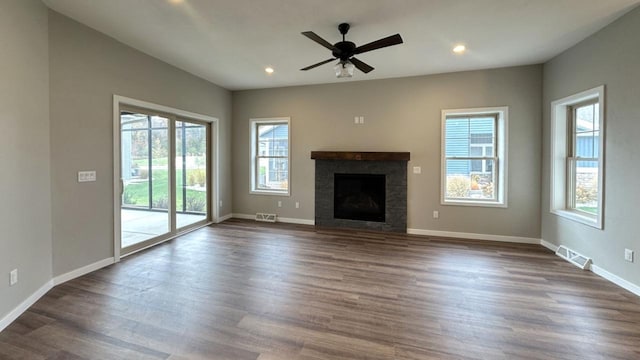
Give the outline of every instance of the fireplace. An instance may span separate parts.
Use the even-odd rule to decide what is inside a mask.
[[[334,176],[334,218],[343,219],[383,222],[385,221],[385,200],[386,193],[385,188],[386,176],[378,174],[336,174]]]
[[[312,151],[311,158],[316,160],[315,173],[315,226],[365,229],[395,232],[406,232],[407,224],[407,163],[409,159],[409,152],[336,152]]]

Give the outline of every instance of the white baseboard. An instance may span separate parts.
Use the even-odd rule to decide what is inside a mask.
[[[524,237],[498,235],[471,233],[455,232],[431,230],[408,228],[407,231],[408,234],[421,235],[456,238],[493,241],[517,243],[534,244],[540,244],[541,239]]]
[[[293,224],[314,225],[315,225],[315,220],[302,219],[296,218],[285,218],[277,216],[276,218],[276,222],[289,223]],[[255,215],[250,214],[246,214],[234,213],[232,215],[233,218],[244,219],[255,220]]]
[[[0,331],[4,330],[9,325],[14,321],[30,307],[55,286],[63,283],[114,263],[114,258],[110,257],[69,272],[55,277],[47,282],[0,320]]]
[[[255,214],[247,214],[233,213],[232,216],[232,218],[242,219],[255,220]]]
[[[591,271],[609,281],[629,291],[638,296],[640,296],[640,286],[632,283],[616,275],[615,275],[600,267],[592,264],[591,267]]]
[[[311,225],[315,225],[315,220],[311,220],[295,218],[285,218],[277,217],[276,220],[278,222],[296,224]]]
[[[0,332],[4,330],[8,326],[44,295],[54,286],[53,280],[49,280],[42,286],[21,303],[4,317],[5,318],[0,319]]]
[[[557,252],[558,246],[552,243],[546,241],[542,239],[541,238],[540,243],[541,245],[554,252],[555,254],[556,250]]]
[[[230,213],[229,214],[219,217],[216,219],[215,223],[220,223],[227,220],[232,218],[234,214]]]
[[[615,284],[629,291],[638,296],[640,296],[640,286],[632,283],[596,265],[592,264],[590,266],[590,271]],[[559,246],[541,239],[540,244],[545,247],[551,250],[555,253]]]
[[[54,277],[52,281],[54,285],[58,285],[91,272],[95,271],[102,268],[114,263],[114,258],[110,257],[74,270],[58,276]]]

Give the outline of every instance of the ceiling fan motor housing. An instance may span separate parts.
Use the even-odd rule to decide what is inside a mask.
[[[345,40],[345,36],[350,29],[350,25],[347,23],[341,23],[338,27],[339,32],[342,33],[343,41],[334,44],[335,50],[332,51],[332,55],[336,58],[339,58],[341,63],[343,64],[348,61],[349,58],[353,56],[356,46],[353,42],[349,42]]]
[[[332,53],[335,58],[339,58],[342,62],[346,61],[353,56],[355,51],[356,47],[355,43],[348,41],[344,41],[333,44],[337,50],[332,51]]]

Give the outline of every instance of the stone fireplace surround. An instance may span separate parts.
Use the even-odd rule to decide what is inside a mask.
[[[407,163],[410,159],[410,152],[357,152],[311,151],[311,159],[316,160],[315,171],[315,226],[351,228],[406,233],[407,223]],[[350,174],[382,174],[386,175],[385,198],[386,203],[385,216],[385,222],[380,222],[340,219],[334,218],[334,177],[335,173]]]

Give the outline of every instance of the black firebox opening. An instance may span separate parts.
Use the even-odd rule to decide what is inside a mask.
[[[386,179],[386,175],[372,174],[336,174],[334,176],[334,218],[380,222],[385,222],[385,201],[386,195],[385,191]]]

